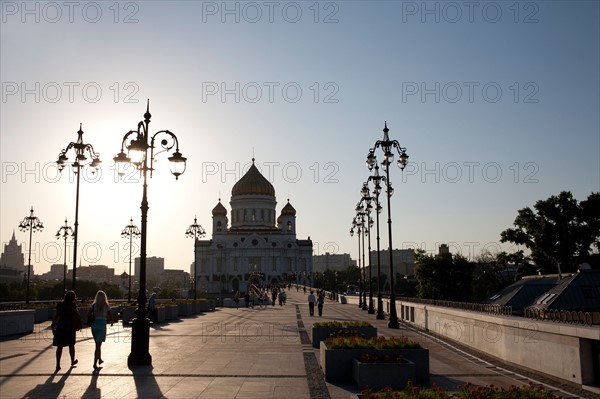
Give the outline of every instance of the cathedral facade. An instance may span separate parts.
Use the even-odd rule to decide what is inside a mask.
[[[232,187],[230,204],[231,212],[228,218],[228,211],[219,200],[212,212],[212,240],[197,240],[195,245],[197,290],[212,293],[246,292],[251,284],[260,285],[275,285],[290,282],[306,283],[312,271],[312,242],[309,237],[305,239],[296,239],[296,211],[288,200],[277,217],[275,191],[273,185],[263,176],[255,165],[254,160],[247,173]],[[194,275],[193,264],[191,275]]]

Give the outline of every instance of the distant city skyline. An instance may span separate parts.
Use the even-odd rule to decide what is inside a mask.
[[[600,59],[599,3],[586,1],[518,2],[195,2],[105,2],[2,2],[0,77],[2,86],[0,108],[0,243],[6,244],[14,234],[26,253],[29,245],[28,235],[17,228],[32,206],[45,228],[33,234],[32,263],[37,273],[48,272],[51,264],[63,262],[63,240],[54,236],[66,219],[71,227],[75,219],[75,182],[69,166],[60,174],[55,166],[60,151],[76,139],[81,122],[84,142],[93,145],[102,162],[98,175],[83,169],[80,191],[78,264],[105,264],[119,272],[128,271],[129,241],[120,234],[131,218],[139,228],[142,183],[132,167],[120,182],[112,165],[125,133],[138,127],[150,98],[150,134],[165,129],[176,133],[188,169],[177,180],[169,173],[168,154],[158,154],[152,179],[148,179],[148,256],[164,257],[165,268],[189,271],[194,259],[193,241],[184,236],[194,217],[207,231],[212,224],[211,211],[220,199],[229,212],[231,188],[256,158],[256,165],[275,188],[278,214],[289,199],[298,213],[297,238],[312,238],[315,256],[326,252],[359,256],[355,239],[348,234],[362,184],[370,174],[364,163],[369,150],[383,135],[384,122],[411,158],[403,173],[395,166],[391,169],[393,249],[422,248],[433,254],[443,242],[454,252],[473,258],[483,249],[513,251],[519,248],[500,243],[500,232],[511,227],[519,209],[567,190],[579,201],[600,190]],[[381,248],[388,249],[386,203],[381,216]],[[72,267],[72,241],[67,239],[67,266]]]

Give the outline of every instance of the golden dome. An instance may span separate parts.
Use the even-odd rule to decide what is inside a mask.
[[[273,186],[259,171],[254,164],[254,158],[252,165],[245,175],[232,187],[232,196],[249,195],[258,195],[275,196],[275,191]]]
[[[285,215],[295,216],[296,215],[296,211],[294,207],[289,203],[289,199],[288,202],[282,209],[281,214],[282,216]]]
[[[227,215],[227,211],[225,207],[221,204],[220,199],[217,205],[213,208],[212,213],[213,216],[225,216]]]

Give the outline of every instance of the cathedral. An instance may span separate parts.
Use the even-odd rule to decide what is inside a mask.
[[[296,239],[296,211],[289,201],[283,207],[279,216],[276,216],[276,200],[274,187],[260,172],[252,160],[252,166],[232,188],[230,204],[231,208],[231,224],[229,224],[228,212],[220,200],[212,211],[212,240],[197,240],[195,245],[197,290],[209,293],[219,293],[246,292],[250,285],[275,285],[290,282],[304,283],[309,281],[312,270],[312,242],[309,237],[305,239]],[[192,264],[192,276],[194,272]]]

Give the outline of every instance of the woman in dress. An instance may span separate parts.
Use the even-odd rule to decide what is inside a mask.
[[[63,301],[57,304],[56,311],[52,321],[51,326],[54,335],[52,345],[56,347],[56,372],[61,369],[60,365],[63,347],[68,346],[71,360],[71,366],[75,366],[78,362],[75,356],[76,330],[75,325],[76,319],[80,320],[75,301],[77,296],[74,291],[70,290],[64,296]]]
[[[98,366],[103,363],[101,355],[101,347],[103,342],[105,342],[107,329],[107,321],[113,325],[113,318],[107,297],[104,291],[101,290],[97,292],[91,309],[94,313],[94,320],[91,327],[92,333],[95,343],[94,362],[93,367],[97,372],[102,367]]]

